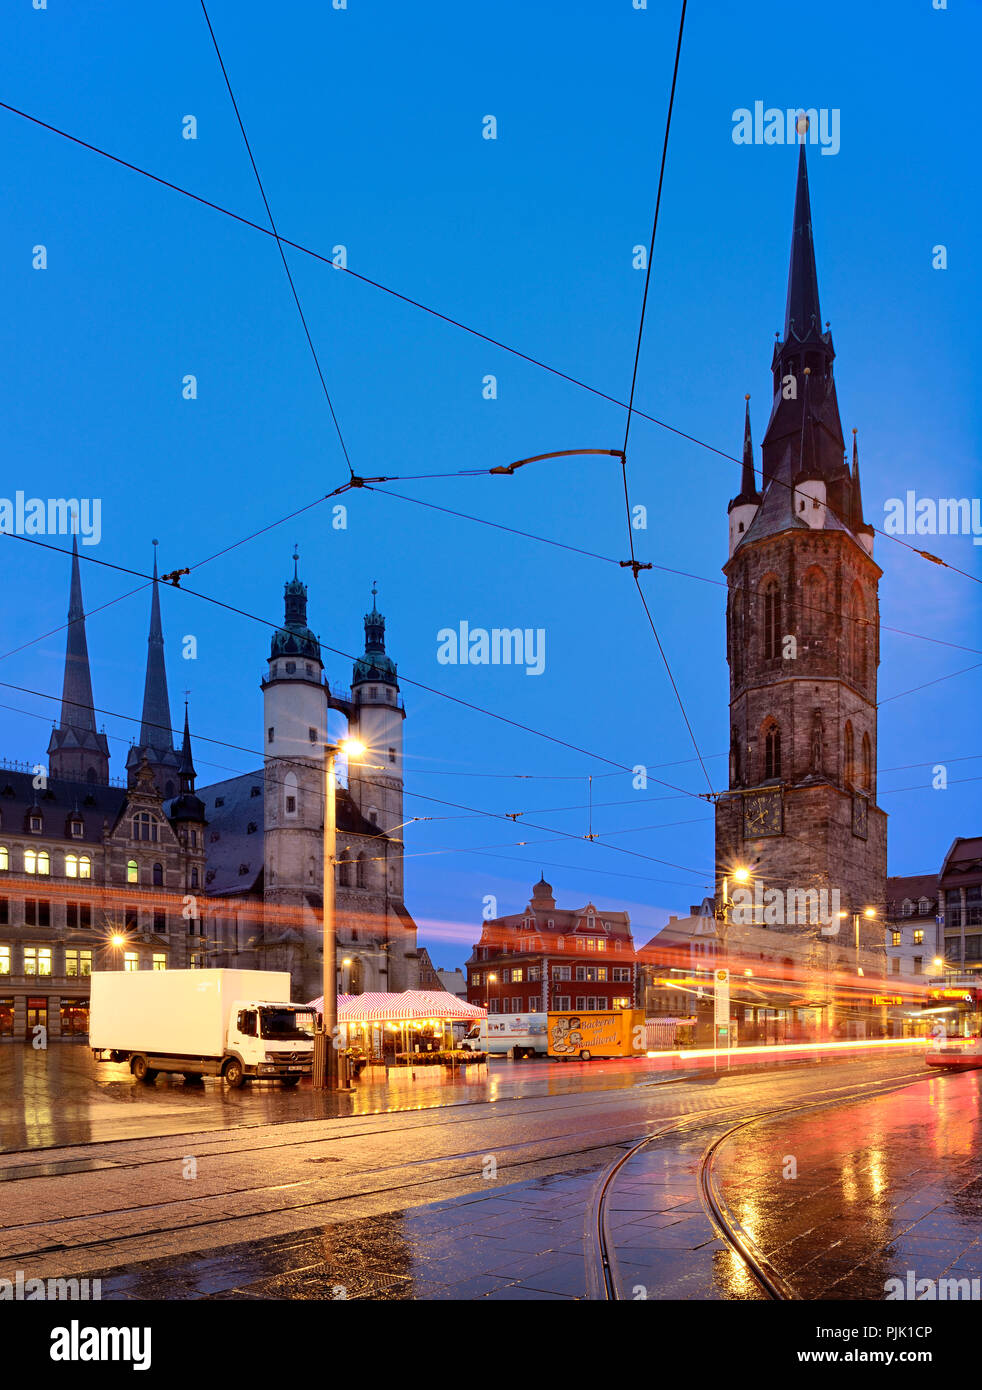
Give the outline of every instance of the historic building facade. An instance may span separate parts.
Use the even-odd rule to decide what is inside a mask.
[[[126,785],[110,783],[108,738],[96,729],[77,549],[72,559],[66,653],[60,720],[50,737],[48,766],[0,765],[0,1037],[28,1039],[40,1047],[50,1039],[87,1033],[89,976],[92,969],[159,969],[204,964],[201,916],[192,908],[205,876],[205,815],[193,789],[195,776],[186,714],[182,749],[173,746],[166,682],[157,583],[153,585],[147,670],[140,739],[128,752]]]
[[[213,964],[290,971],[294,999],[311,999],[322,994],[324,747],[329,708],[345,715],[349,736],[365,745],[365,753],[348,764],[348,786],[336,792],[337,857],[336,892],[338,991],[347,993],[394,992],[417,987],[419,971],[415,923],[405,906],[403,892],[403,708],[395,664],[385,652],[385,620],[375,604],[365,618],[365,650],[354,663],[351,689],[332,688],[325,678],[319,643],[307,624],[307,588],[298,577],[296,572],[284,587],[284,625],[273,634],[263,687],[265,767],[200,790],[208,818],[206,888],[209,935],[214,944]]]
[[[878,581],[882,572],[873,559],[873,529],[864,521],[855,435],[851,466],[847,463],[837,404],[831,333],[821,320],[804,145],[800,146],[784,335],[773,347],[773,404],[763,444],[761,487],[757,486],[747,406],[742,487],[729,504],[727,635],[731,724],[729,787],[716,801],[717,880],[721,902],[736,870],[745,869],[770,895],[774,910],[765,921],[775,930],[807,933],[820,942],[820,927],[812,912],[804,921],[805,894],[826,892],[828,909],[860,914],[863,946],[882,951],[886,871],[886,815],[877,804],[877,670],[879,659]]]
[[[384,653],[384,619],[375,606],[366,617],[366,653],[355,663],[352,689],[332,692],[324,679],[319,645],[306,626],[306,589],[296,576],[286,586],[285,625],[274,634],[264,689],[266,766],[197,792],[187,711],[181,747],[174,747],[155,560],[140,737],[127,754],[125,783],[110,781],[108,737],[96,727],[77,546],[72,559],[61,717],[49,740],[48,765],[0,764],[0,1038],[46,1040],[87,1034],[90,974],[93,969],[154,969],[232,966],[290,970],[295,998],[306,999],[321,993],[323,750],[329,706],[346,714],[351,734],[369,745],[362,765],[337,792],[339,986],[351,991],[413,988],[417,977],[416,927],[403,902],[402,789],[402,709],[395,665]]]
[[[467,1001],[487,1008],[490,1015],[573,1010],[589,1011],[635,1007],[638,996],[638,977],[628,913],[598,908],[591,902],[576,909],[557,909],[551,886],[540,878],[524,911],[487,921],[467,963]]]

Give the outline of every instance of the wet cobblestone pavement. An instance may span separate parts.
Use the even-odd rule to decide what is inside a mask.
[[[748,1300],[764,1298],[742,1259],[715,1228],[700,1199],[699,1176],[706,1147],[747,1117],[776,1106],[794,1107],[778,1120],[756,1121],[733,1135],[719,1152],[717,1179],[742,1226],[806,1298],[883,1297],[887,1275],[978,1272],[982,1216],[979,1191],[980,1073],[937,1077],[905,1059],[754,1075],[582,1091],[540,1092],[498,1102],[344,1118],[258,1124],[11,1154],[0,1165],[6,1229],[0,1232],[0,1275],[100,1277],[107,1299],[507,1300],[604,1298],[597,1239],[597,1197],[612,1162],[631,1152],[607,1191],[604,1221],[613,1286],[620,1299]],[[797,1177],[784,1177],[789,1157],[797,1162]]]
[[[982,1071],[933,1078],[889,1096],[752,1125],[736,1134],[720,1151],[714,1170],[724,1199],[744,1230],[799,1296],[808,1299],[885,1299],[888,1279],[900,1279],[906,1291],[908,1271],[916,1281],[982,1277]]]

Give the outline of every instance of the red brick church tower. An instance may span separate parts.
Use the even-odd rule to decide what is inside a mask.
[[[883,922],[886,870],[886,816],[876,803],[877,731],[877,669],[879,661],[878,567],[873,558],[873,529],[863,518],[855,437],[851,470],[847,462],[836,397],[831,334],[821,320],[804,143],[800,146],[784,336],[772,353],[773,403],[763,444],[761,490],[757,489],[747,407],[741,492],[729,503],[727,634],[731,720],[729,790],[719,796],[716,811],[717,882],[744,866],[766,889],[839,890],[841,910],[850,914],[872,907]],[[863,945],[882,945],[882,927],[864,919]],[[839,939],[844,948],[853,941],[851,919]],[[818,930],[790,923],[787,930]]]

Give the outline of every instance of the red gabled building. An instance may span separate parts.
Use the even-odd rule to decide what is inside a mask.
[[[628,913],[597,908],[590,902],[578,909],[557,909],[551,885],[539,878],[525,911],[487,921],[467,963],[467,1001],[486,1007],[491,1015],[574,1010],[581,1012],[636,1007],[638,995],[637,967]]]

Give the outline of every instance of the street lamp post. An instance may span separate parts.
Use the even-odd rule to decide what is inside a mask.
[[[355,756],[362,751],[362,745],[353,739],[337,744],[325,741],[323,775],[324,804],[322,857],[323,862],[322,917],[323,958],[323,997],[322,1024],[314,1039],[313,1084],[315,1089],[348,1089],[347,1077],[341,1074],[338,1049],[334,1045],[337,1026],[336,857],[336,757],[339,750]]]

